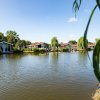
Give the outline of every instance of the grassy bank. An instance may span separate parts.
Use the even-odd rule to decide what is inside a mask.
[[[22,51],[25,53],[44,53],[49,51],[45,49],[43,49],[35,48],[31,49],[27,48]]]

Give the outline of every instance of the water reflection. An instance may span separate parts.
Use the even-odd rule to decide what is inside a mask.
[[[90,65],[91,63],[91,61],[89,65],[88,61],[89,63],[88,52],[79,52],[78,55],[78,60],[80,64],[80,65],[84,65],[84,67],[86,67]],[[88,63],[88,64],[87,65],[87,63]]]
[[[22,54],[4,54],[0,56],[1,60],[3,57],[3,59],[7,58],[10,59],[14,59],[12,60],[16,59],[14,60],[22,58],[24,55]]]
[[[51,66],[53,71],[57,72],[58,71],[59,61],[59,53],[57,52],[52,52],[51,55],[50,63],[53,65]]]
[[[89,100],[91,99],[91,95],[95,88],[94,88],[97,82],[96,81],[92,68],[89,64],[89,62],[88,58],[86,54],[76,53],[62,53],[52,52],[54,53],[44,54],[32,54],[8,55],[1,55],[0,58],[0,100],[66,100],[67,97],[67,100]],[[88,65],[87,68],[85,68],[83,67],[87,65]]]
[[[79,52],[79,60],[83,60],[81,61],[83,66],[84,65],[84,66],[89,66],[87,65],[88,60],[90,63],[89,65],[91,65],[91,67],[93,67],[92,61],[93,62],[91,58],[93,57],[88,52],[85,52],[85,51],[84,52]],[[97,65],[97,67],[93,68],[95,76],[100,83],[100,68],[99,68],[100,64],[99,65]],[[90,57],[91,56],[91,58]],[[99,59],[100,60],[100,59]],[[99,61],[100,62],[100,61]]]
[[[28,55],[39,56],[48,56],[50,54],[48,52],[44,53],[40,53],[37,52],[33,53],[24,53],[24,55]]]
[[[53,52],[52,51],[51,56],[53,60],[57,60],[59,55],[59,53],[57,52]]]

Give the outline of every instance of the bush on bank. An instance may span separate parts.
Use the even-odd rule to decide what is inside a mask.
[[[70,50],[67,48],[62,48],[61,47],[60,52],[68,52]]]
[[[13,48],[13,53],[22,53],[24,51],[20,50],[16,49],[18,48]]]
[[[39,48],[41,49],[37,48],[35,48],[29,49],[31,48],[26,48],[22,51],[24,52],[28,52],[39,53],[43,53],[47,51],[46,49]]]

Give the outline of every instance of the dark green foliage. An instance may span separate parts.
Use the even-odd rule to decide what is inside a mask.
[[[15,47],[13,47],[13,52],[16,53],[22,53],[24,51],[19,50]]]
[[[20,40],[20,39],[16,42],[15,47],[19,50],[24,50],[24,48],[26,48],[28,47],[26,46],[31,44],[31,42],[23,40]]]
[[[100,0],[96,0],[97,4],[100,10]]]
[[[71,40],[67,43],[73,44],[77,44],[76,40]]]
[[[24,44],[29,45],[32,43],[29,41],[25,41],[26,43]]]
[[[68,48],[64,48],[63,47],[62,52],[68,52],[70,50]]]
[[[82,1],[83,0],[74,0],[73,7],[73,8],[75,12],[75,17],[76,15],[76,13],[79,9],[81,5]]]
[[[84,40],[84,37],[81,37],[78,41],[78,47],[82,49],[83,49],[87,48],[88,46],[88,40]],[[84,45],[84,41],[86,43],[86,47]]]
[[[46,50],[44,49],[39,49],[39,52],[42,53],[46,52]]]
[[[7,31],[6,33],[7,37],[6,35],[7,38],[7,42],[14,44],[19,40],[19,35],[14,31]]]
[[[23,51],[32,51],[32,49],[30,48],[24,48]]]
[[[93,65],[95,74],[97,77],[97,78],[99,81],[100,83],[100,76],[99,65],[100,57],[99,59],[100,55],[100,41],[99,39],[95,47],[93,54]]]
[[[35,52],[39,52],[39,49],[37,48],[33,48],[32,50],[35,54]]]
[[[1,43],[4,39],[4,35],[1,31],[0,33],[0,41]]]

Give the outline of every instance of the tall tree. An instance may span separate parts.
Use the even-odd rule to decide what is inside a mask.
[[[88,40],[84,41],[84,37],[80,37],[80,39],[78,41],[78,47],[82,49],[85,49],[84,44],[85,41],[86,43],[87,48],[88,46]]]
[[[30,41],[26,41],[26,45],[30,45],[32,43]]]
[[[21,50],[22,44],[21,40],[18,40],[15,45],[15,47],[17,50]]]
[[[28,46],[31,42],[30,41],[20,40],[20,39],[16,42],[15,47],[16,49],[21,50],[22,50],[27,47],[27,44]]]
[[[53,37],[51,40],[51,46],[55,51],[57,48],[57,52],[58,50],[59,43],[57,37]]]
[[[14,44],[19,40],[19,35],[14,31],[7,31],[6,33],[7,37],[6,35],[7,38],[7,42]]]
[[[1,31],[0,33],[0,41],[1,43],[4,39],[4,35]]]

